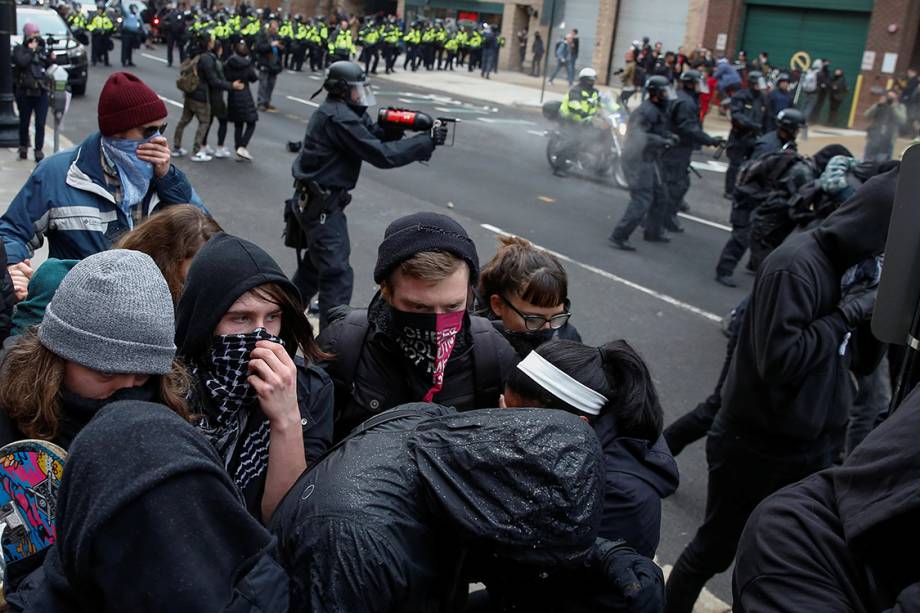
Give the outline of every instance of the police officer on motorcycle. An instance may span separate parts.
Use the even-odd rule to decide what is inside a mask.
[[[587,67],[581,70],[578,76],[578,83],[565,94],[559,109],[559,113],[567,133],[566,144],[558,154],[559,159],[564,161],[574,156],[586,135],[587,128],[591,128],[601,103],[601,97],[599,92],[595,87],[597,73],[593,68]],[[563,165],[559,164],[554,170],[554,176],[565,176]]]
[[[737,91],[731,98],[730,111],[732,128],[728,140],[726,151],[729,161],[725,182],[725,197],[730,199],[736,182],[738,171],[744,161],[750,158],[755,142],[765,130],[768,116],[768,101],[763,92],[765,88],[765,81],[760,71],[751,71],[748,75],[748,88]]]
[[[731,233],[720,254],[716,269],[716,280],[719,284],[729,287],[736,287],[737,284],[733,277],[736,266],[750,246],[751,240],[751,221],[757,207],[751,205],[744,196],[738,194],[733,200],[731,216]],[[796,148],[795,139],[800,129],[806,125],[805,115],[796,108],[787,108],[779,112],[775,119],[776,129],[765,134],[755,141],[750,158],[756,160],[778,151]],[[753,269],[749,261],[749,270]]]
[[[670,241],[665,232],[664,225],[668,212],[668,197],[659,162],[663,153],[681,140],[672,132],[668,116],[669,84],[667,77],[653,76],[646,82],[647,98],[630,116],[622,160],[631,196],[627,210],[609,238],[613,246],[624,251],[636,251],[628,241],[631,234],[644,220],[644,237],[645,241],[666,243]]]
[[[325,326],[330,308],[350,303],[353,287],[353,272],[349,263],[350,247],[345,208],[351,200],[350,191],[356,186],[362,162],[366,161],[379,168],[392,168],[430,159],[435,146],[444,144],[448,128],[439,126],[429,132],[402,139],[403,130],[382,127],[374,123],[365,111],[376,102],[361,66],[349,61],[338,61],[329,66],[323,86],[314,96],[325,89],[328,96],[311,117],[300,150],[292,168],[296,192],[286,211],[286,245],[307,250],[292,280],[306,301],[319,292],[320,326]]]

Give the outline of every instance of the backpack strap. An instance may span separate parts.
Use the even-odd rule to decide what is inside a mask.
[[[339,376],[337,378],[349,391],[353,390],[355,372],[359,362],[370,330],[370,326],[365,309],[355,309],[346,315],[342,324],[343,329],[334,349],[336,368]]]
[[[487,408],[502,391],[501,369],[498,359],[497,333],[489,319],[470,315],[470,324],[473,347],[473,357],[476,403],[478,408]]]

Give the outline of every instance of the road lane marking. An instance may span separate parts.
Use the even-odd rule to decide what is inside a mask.
[[[692,161],[691,165],[694,169],[720,173],[727,173],[728,164],[717,160],[708,160],[706,161]]]
[[[160,62],[164,64],[168,64],[167,60],[150,54],[145,53],[141,53],[142,56],[155,61]]]
[[[678,216],[684,219],[698,223],[724,231],[731,232],[732,228],[729,226],[698,217],[685,213],[679,211]]]
[[[594,266],[580,262],[560,253],[535,244],[534,246],[551,254],[563,261],[598,275],[607,279],[626,286],[685,311],[716,323],[721,323],[722,316],[714,314],[665,294],[649,288]],[[480,224],[483,229],[499,235],[517,236],[490,224]]]
[[[166,103],[174,106],[179,108],[183,108],[183,104],[179,102],[165,97],[160,95],[158,95],[159,98]]]
[[[531,130],[527,130],[527,133],[530,134],[543,137],[543,136],[547,136],[545,131]]]
[[[317,103],[309,100],[287,95],[286,98],[290,100],[314,107],[318,107],[321,106]]]
[[[555,202],[555,199],[551,198],[552,197],[542,196],[542,195],[537,197],[537,199],[546,203],[551,203]]]
[[[536,125],[536,123],[532,121],[523,119],[503,118],[494,118],[478,117],[477,119],[480,121],[493,124],[500,124],[523,125]]]

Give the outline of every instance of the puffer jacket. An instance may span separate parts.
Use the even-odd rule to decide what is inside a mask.
[[[253,65],[251,58],[233,54],[224,65],[224,76],[227,81],[232,82],[239,80],[245,85],[244,89],[240,91],[231,89],[227,95],[227,120],[231,122],[256,122],[258,118],[258,113],[248,84],[258,81],[258,75]]]
[[[106,184],[101,158],[101,133],[92,134],[74,149],[65,150],[48,157],[38,165],[0,219],[0,236],[6,249],[8,264],[14,264],[31,257],[34,250],[42,245],[46,236],[49,241],[49,256],[60,259],[81,259],[110,248],[124,232],[130,229],[132,223],[121,209]],[[163,178],[154,177],[147,194],[140,204],[144,218],[160,206],[175,204],[194,204],[204,209],[203,203],[182,171],[173,165]]]

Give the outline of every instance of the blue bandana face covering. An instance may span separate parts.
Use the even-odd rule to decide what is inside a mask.
[[[105,154],[118,171],[123,195],[122,201],[119,206],[129,219],[129,225],[131,219],[130,208],[142,201],[148,190],[154,175],[154,168],[152,163],[138,159],[136,151],[138,146],[146,143],[160,134],[158,132],[146,139],[124,139],[108,137],[102,137],[102,144]]]

